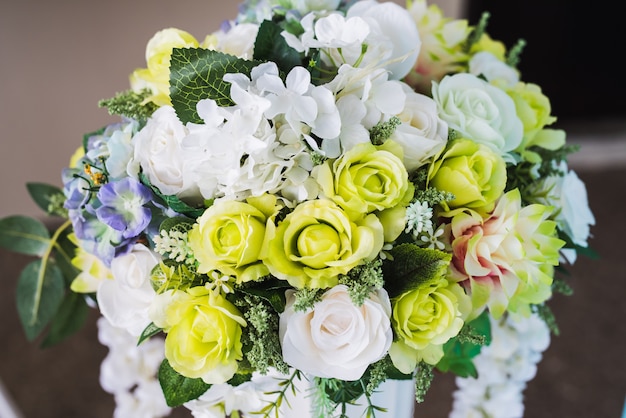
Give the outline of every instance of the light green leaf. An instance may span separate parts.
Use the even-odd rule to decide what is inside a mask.
[[[261,63],[243,59],[216,51],[200,48],[174,48],[170,60],[170,95],[173,106],[179,118],[183,122],[204,123],[197,113],[196,106],[201,99],[212,99],[216,101],[218,106],[226,107],[234,104],[230,96],[230,84],[222,79],[226,73],[241,73],[249,75],[252,68]]]
[[[394,247],[391,251],[394,261],[385,263],[383,267],[383,272],[385,279],[385,286],[391,298],[420,287],[440,278],[445,275],[449,264],[451,260],[451,254],[446,253],[435,249],[422,248],[414,244],[408,243],[404,243]]]
[[[42,222],[30,217],[18,215],[14,215],[0,220],[0,246],[15,252],[30,255],[43,256],[50,244],[50,235],[48,230]]]
[[[85,300],[85,295],[72,292],[67,292],[58,310],[51,323],[50,329],[46,337],[42,343],[42,347],[50,347],[62,341],[75,333],[82,328],[88,315],[90,309]]]
[[[168,406],[172,407],[176,407],[197,398],[209,389],[211,385],[207,384],[201,378],[188,378],[181,375],[172,368],[166,358],[161,364],[158,374],[159,381]]]
[[[62,274],[55,264],[41,260],[37,260],[28,264],[22,272],[18,280],[16,295],[17,310],[28,340],[34,340],[55,315],[62,301],[64,293],[64,284]]]

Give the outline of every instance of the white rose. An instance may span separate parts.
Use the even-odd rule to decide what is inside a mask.
[[[459,132],[462,136],[482,144],[486,145],[503,156],[507,161],[511,161],[508,152],[516,149],[521,142],[523,134],[523,125],[516,113],[516,108],[512,99],[502,90],[471,74],[461,73],[444,77],[440,83],[433,83],[433,98],[437,103],[440,117],[448,123],[449,127]]]
[[[131,164],[131,176],[136,177],[139,165],[152,184],[158,188],[164,195],[176,195],[180,197],[193,196],[197,195],[194,184],[189,185],[184,182],[183,169],[185,162],[181,155],[181,142],[189,132],[176,116],[174,109],[170,106],[163,106],[154,112],[144,128],[137,133],[133,139],[135,148],[133,160]]]
[[[483,75],[489,82],[503,82],[506,87],[514,87],[519,81],[519,72],[514,68],[508,65],[504,62],[498,59],[493,53],[486,51],[481,51],[473,56],[470,60],[469,65],[469,72],[477,76]]]
[[[448,134],[448,125],[437,115],[437,104],[430,97],[414,92],[406,84],[402,83],[406,96],[404,111],[396,116],[403,122],[389,138],[401,145],[404,151],[403,163],[410,173],[426,163],[446,145]]]
[[[114,280],[106,280],[101,283],[97,292],[98,305],[102,314],[114,326],[125,329],[134,336],[138,336],[151,323],[148,313],[149,307],[156,294],[150,283],[150,274],[153,267],[159,263],[159,256],[142,244],[135,244],[131,252],[114,258],[111,263],[111,270]]]
[[[348,293],[346,285],[337,285],[324,293],[321,300],[311,310],[296,312],[293,307],[295,297],[292,290],[287,292],[287,305],[280,317],[280,326],[279,330],[284,360],[293,367],[315,376],[348,380],[357,380],[362,376],[369,364],[376,362],[386,354],[392,342],[392,332],[390,322],[391,306],[387,293],[383,290],[374,293],[359,307],[354,305]]]
[[[390,54],[387,58],[385,68],[390,71],[390,78],[396,80],[404,78],[413,67],[418,57],[421,44],[420,36],[416,25],[412,17],[404,7],[391,2],[379,3],[374,0],[367,0],[354,3],[345,15],[349,18],[357,16],[362,18],[370,25],[371,33],[368,39],[372,37],[372,42],[365,41],[369,46],[388,44],[389,48],[385,45],[384,49]],[[377,54],[383,51],[370,51]]]
[[[249,23],[242,23],[230,27],[228,31],[221,30],[214,33],[216,40],[215,49],[219,51],[245,59],[252,59],[254,50],[254,45],[259,27],[257,24]]]

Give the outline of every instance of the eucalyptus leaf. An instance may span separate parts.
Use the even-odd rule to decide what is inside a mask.
[[[85,296],[81,294],[72,292],[67,292],[52,322],[48,333],[42,343],[42,347],[50,347],[57,344],[78,331],[83,327],[88,316],[90,309],[85,300]]]
[[[43,223],[33,218],[20,215],[15,215],[0,219],[0,246],[15,252],[30,255],[43,256],[47,250],[50,244],[50,233]]]
[[[242,73],[249,76],[251,69],[261,63],[243,59],[217,51],[200,48],[173,48],[170,60],[170,99],[178,117],[182,123],[204,123],[197,113],[196,106],[201,99],[214,99],[219,107],[226,107],[234,104],[230,96],[230,84],[222,79],[226,73]]]
[[[49,213],[49,206],[51,202],[51,197],[56,195],[60,195],[64,199],[64,193],[59,187],[43,183],[31,182],[26,184],[28,192],[33,200],[37,205],[40,208],[45,212]]]
[[[189,378],[181,375],[172,368],[166,358],[161,364],[158,373],[158,379],[160,384],[168,406],[173,407],[179,406],[189,401],[196,399],[210,388],[211,385],[206,383],[201,378]]]
[[[391,251],[393,258],[393,262],[388,262],[383,265],[383,272],[389,296],[392,298],[404,293],[418,288],[440,278],[445,275],[449,264],[451,260],[451,254],[446,253],[438,250],[426,248],[422,248],[414,244],[406,243],[395,246]]]
[[[58,267],[49,260],[42,259],[31,262],[23,270],[18,280],[16,294],[16,300],[18,313],[27,338],[31,341],[36,338],[54,317],[63,299],[65,287],[62,275]]]

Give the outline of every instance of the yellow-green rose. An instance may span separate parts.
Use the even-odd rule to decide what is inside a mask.
[[[253,204],[238,201],[222,200],[216,202],[203,213],[189,233],[188,242],[198,263],[198,272],[207,273],[213,270],[218,270],[222,273],[236,277],[239,283],[258,279],[268,274],[270,270],[258,259],[265,237],[266,223],[267,219],[273,212],[276,202],[275,196],[265,195],[262,197],[249,199]]]
[[[228,301],[220,294],[212,292],[203,287],[193,287],[184,292],[176,291],[171,295],[163,308],[161,321],[155,321],[167,333],[165,341],[165,355],[172,368],[184,376],[191,378],[200,378],[208,384],[221,384],[231,379],[238,369],[238,360],[242,359],[242,345],[241,340],[242,328],[246,323],[242,315],[233,304]],[[160,296],[162,300],[167,297],[167,293]]]
[[[493,209],[496,200],[503,194],[507,179],[506,164],[502,157],[487,147],[465,138],[460,138],[450,142],[442,154],[433,163],[430,168],[429,175],[430,185],[440,190],[452,193],[456,197],[451,201],[442,203],[443,208],[447,211],[451,209],[462,208],[468,208],[481,212],[488,212]]]
[[[382,225],[374,213],[352,220],[345,211],[332,201],[323,199],[302,202],[276,226],[271,221],[268,225],[268,243],[262,259],[273,275],[288,282],[296,288],[325,288],[335,286],[338,282],[338,275],[347,273],[351,269],[365,260],[371,260],[381,251],[384,242]]]
[[[536,84],[520,82],[512,88],[507,89],[507,93],[513,100],[515,104],[517,114],[523,124],[524,130],[524,135],[521,143],[517,149],[524,159],[537,163],[541,163],[541,157],[535,152],[528,149],[535,146],[551,150],[555,150],[561,147],[565,144],[565,133],[563,130],[549,129],[545,129],[545,127],[555,122],[556,118],[551,115],[551,104],[547,96],[543,94],[541,88]]]
[[[174,28],[167,28],[156,33],[149,41],[146,48],[146,58],[147,68],[136,69],[130,76],[130,81],[132,89],[137,91],[147,88],[151,90],[153,94],[148,100],[153,102],[159,106],[167,105],[171,105],[171,101],[169,95],[169,68],[171,55],[173,48],[181,48],[198,47],[199,43],[192,35],[185,31]]]
[[[403,373],[412,373],[420,360],[432,365],[436,365],[443,356],[443,345],[451,338],[457,335],[464,323],[464,319],[471,308],[471,302],[460,285],[449,281],[443,277],[416,289],[405,293],[392,301],[392,325],[396,338],[391,347],[389,353],[394,365]]]
[[[370,143],[363,143],[355,146],[339,158],[331,162],[330,160],[317,167],[313,175],[320,185],[325,196],[332,200],[353,216],[393,208],[399,205],[407,205],[413,196],[413,185],[408,179],[408,174],[401,158],[386,149],[380,149]],[[397,146],[389,150],[402,153],[401,147]]]

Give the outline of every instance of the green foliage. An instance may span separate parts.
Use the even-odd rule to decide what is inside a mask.
[[[515,69],[519,65],[520,57],[523,50],[526,45],[526,40],[520,39],[508,53],[506,61],[507,64]]]
[[[216,51],[199,48],[174,48],[170,60],[170,95],[173,106],[181,122],[203,123],[196,110],[197,103],[203,99],[214,99],[218,106],[226,107],[234,104],[230,96],[230,84],[222,79],[226,73],[242,73],[249,76],[251,69],[261,63],[242,59]]]
[[[295,299],[293,306],[294,310],[298,312],[303,312],[313,308],[316,302],[320,301],[323,293],[322,289],[310,288],[303,288],[297,290],[294,295]]]
[[[280,389],[268,393],[268,395],[276,395],[275,401],[271,401],[255,414],[262,416],[265,418],[272,416],[279,417],[279,409],[286,400],[287,393],[290,391],[295,396],[297,392],[295,385],[295,380],[300,380],[305,378],[298,369],[294,369],[294,370],[289,377],[285,379],[281,379],[278,385]]]
[[[386,288],[391,298],[428,284],[444,275],[451,260],[451,254],[446,253],[435,249],[423,248],[411,243],[404,243],[394,247],[391,251],[394,261],[385,263],[383,267],[384,276],[386,280]]]
[[[18,280],[16,295],[17,310],[28,341],[34,340],[52,320],[63,300],[65,286],[61,272],[55,264],[46,259],[38,259],[28,264],[22,272]]]
[[[42,257],[48,250],[51,244],[49,231],[42,222],[30,217],[19,215],[15,215],[4,218],[0,220],[0,246],[17,253]]]
[[[42,343],[42,347],[45,348],[53,346],[75,333],[82,328],[88,316],[90,309],[86,302],[84,295],[72,292],[67,292],[51,322],[48,333]]]
[[[147,176],[142,171],[139,176],[141,183],[142,183],[151,189],[156,196],[162,200],[166,206],[178,213],[194,218],[201,216],[205,209],[204,207],[199,208],[197,207],[193,207],[184,202],[174,195],[165,195],[161,193],[159,189],[151,184]]]
[[[396,116],[392,116],[388,121],[379,123],[370,129],[370,140],[372,144],[377,145],[381,145],[394,133],[397,128],[401,123],[401,120]]]
[[[531,305],[532,310],[545,322],[552,334],[556,336],[560,335],[560,330],[557,324],[554,314],[551,309],[546,303],[539,305]]]
[[[480,21],[478,23],[474,28],[468,37],[465,45],[464,46],[464,51],[469,52],[474,44],[477,43],[485,32],[487,27],[488,21],[490,17],[490,13],[486,11],[482,13]]]
[[[424,402],[425,396],[429,389],[431,385],[434,378],[433,370],[433,366],[426,363],[422,361],[418,366],[415,377],[415,386],[416,402],[420,403]]]
[[[139,345],[153,336],[159,334],[162,330],[163,329],[151,322],[142,332],[138,340],[137,345]]]
[[[26,184],[28,192],[33,200],[37,205],[40,208],[47,213],[52,215],[65,216],[67,212],[66,210],[62,208],[62,204],[65,200],[65,196],[62,190],[55,186],[43,183],[30,182]]]
[[[275,62],[280,70],[288,73],[293,67],[302,65],[302,58],[299,52],[288,45],[285,39],[281,34],[283,28],[277,23],[266,20],[260,25],[255,43],[253,58],[259,61],[270,61]]]
[[[462,377],[477,377],[477,371],[472,360],[475,356],[479,354],[482,346],[490,344],[491,340],[491,328],[488,314],[485,312],[477,318],[466,324],[458,335],[444,344],[444,356],[436,366],[438,370],[445,373],[450,371],[456,375]]]
[[[107,108],[110,115],[118,115],[127,117],[142,122],[148,119],[158,108],[156,104],[147,100],[152,94],[150,90],[146,89],[139,92],[128,90],[117,94],[112,98],[99,101],[98,106],[102,108]]]
[[[177,407],[189,401],[196,399],[210,388],[211,385],[206,383],[201,378],[189,378],[182,375],[174,370],[166,359],[160,365],[158,373],[158,379],[164,395],[167,405],[171,407]]]
[[[281,313],[284,311],[286,303],[285,290],[290,288],[289,284],[285,281],[277,279],[266,279],[258,282],[249,282],[237,288],[236,290],[250,295],[257,296],[268,302],[270,305],[276,312]]]
[[[357,266],[350,271],[347,276],[341,276],[338,283],[348,285],[348,292],[353,303],[357,306],[361,306],[371,293],[371,292],[382,288],[384,284],[384,280],[382,268],[382,260],[376,259]]]

